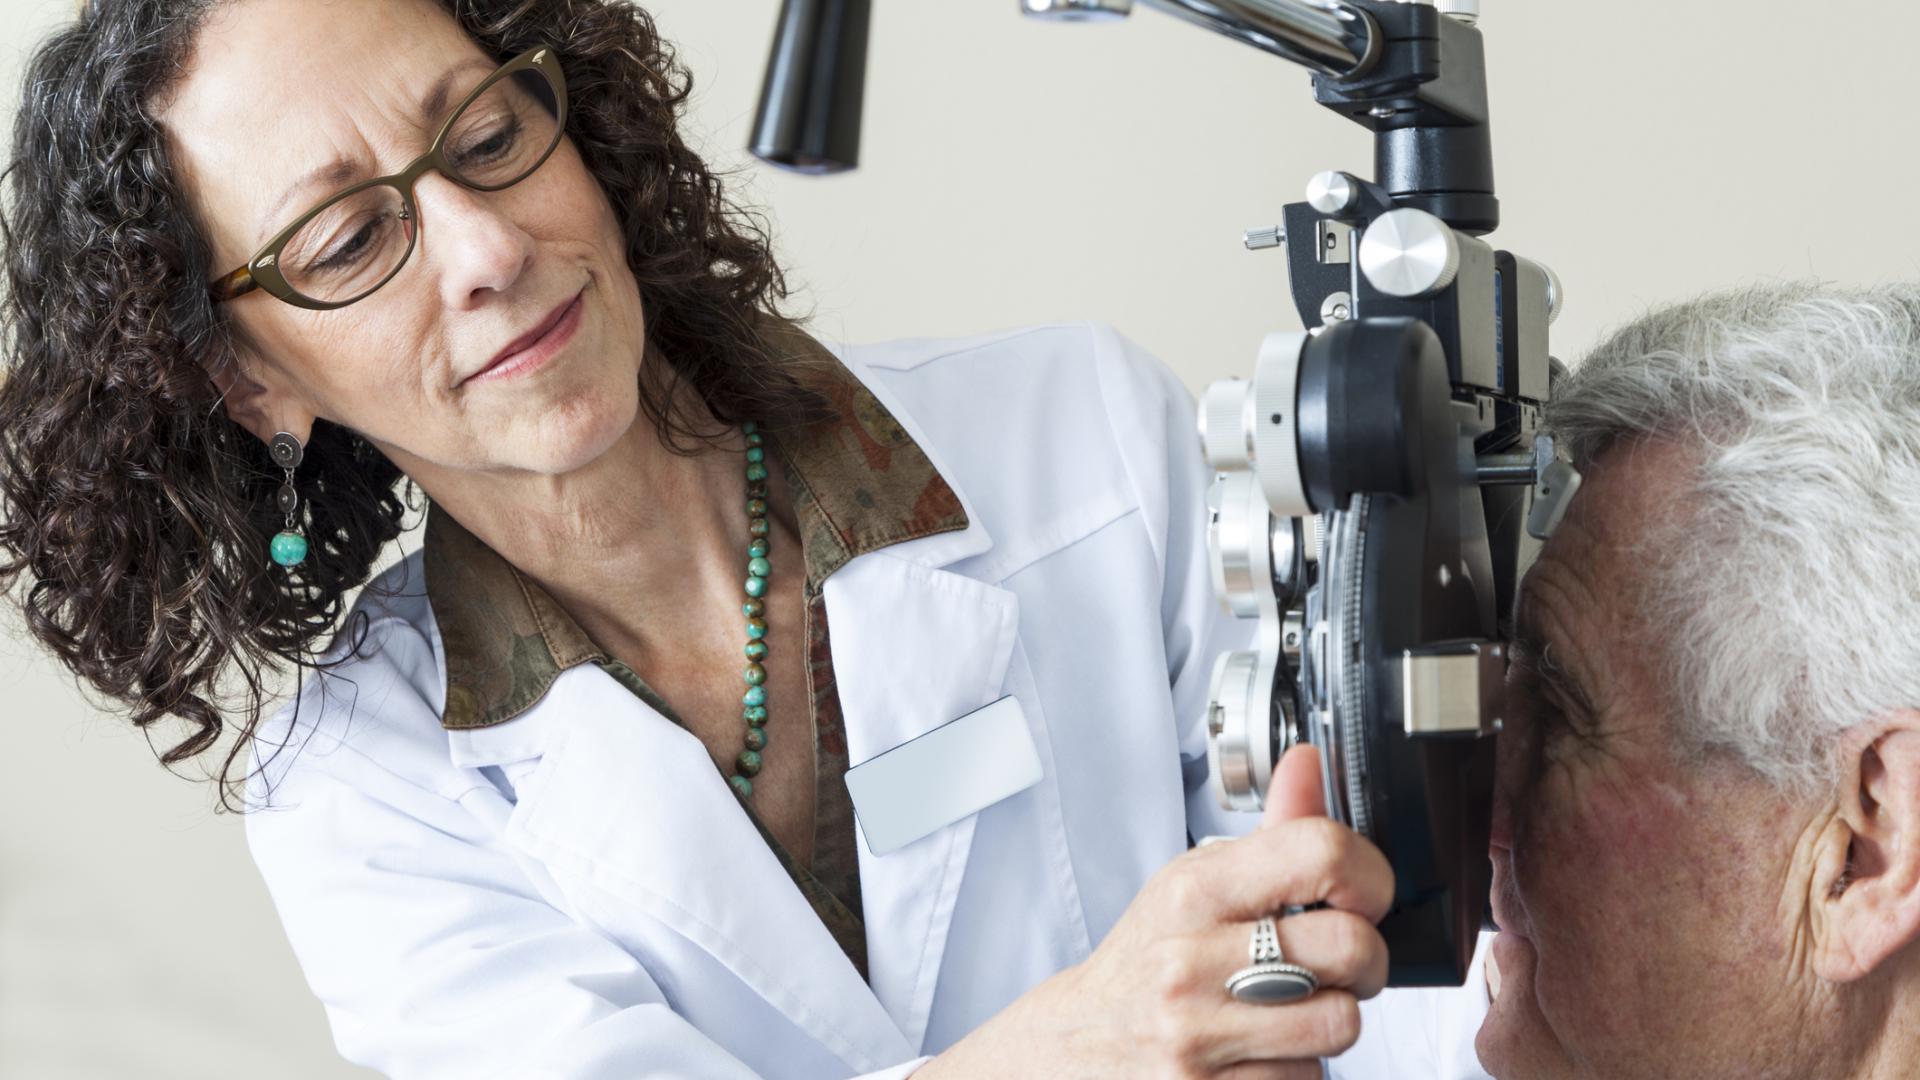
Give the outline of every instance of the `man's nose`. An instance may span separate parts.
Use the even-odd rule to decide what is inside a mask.
[[[1509,705],[1503,709],[1502,728],[1496,739],[1489,847],[1510,850],[1513,842],[1513,802],[1515,789],[1525,757],[1524,742],[1531,734],[1516,709]]]
[[[503,211],[504,197],[511,191],[487,192],[471,190],[434,171],[416,181],[414,196],[421,218],[420,250],[414,254],[433,266],[447,308],[467,309],[481,302],[488,291],[505,292],[532,261],[535,240]]]
[[[1506,850],[1510,850],[1512,846],[1512,820],[1510,799],[1507,793],[1507,786],[1497,774],[1493,786],[1489,847]]]

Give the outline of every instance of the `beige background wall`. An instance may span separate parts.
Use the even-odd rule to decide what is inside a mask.
[[[1120,25],[1053,25],[1024,21],[1014,0],[877,0],[861,168],[839,179],[799,178],[760,166],[742,151],[779,0],[656,0],[651,9],[697,77],[691,127],[716,163],[747,165],[738,193],[767,211],[801,301],[819,303],[817,334],[847,341],[953,335],[1055,319],[1107,319],[1173,364],[1197,392],[1208,380],[1248,370],[1262,334],[1294,324],[1279,251],[1245,252],[1240,230],[1270,223],[1319,168],[1369,169],[1368,137],[1312,104],[1305,74],[1144,7]],[[1485,0],[1503,226],[1491,240],[1556,267],[1570,296],[1556,331],[1557,354],[1574,359],[1604,327],[1659,299],[1756,278],[1807,275],[1863,280],[1920,275],[1920,219],[1910,191],[1920,160],[1914,137],[1920,7],[1894,0],[1835,0],[1831,3]],[[66,674],[32,651],[12,623],[0,619],[0,719],[8,768],[0,790],[0,1076],[30,1078],[340,1077],[372,1074],[339,1062],[244,846],[238,817],[211,814],[208,788],[162,771],[143,737],[90,705]],[[71,0],[0,0],[0,21],[15,29],[0,49],[0,94],[17,94],[19,58],[74,6]]]

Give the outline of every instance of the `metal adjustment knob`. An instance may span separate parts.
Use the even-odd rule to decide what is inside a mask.
[[[1054,21],[1109,21],[1125,18],[1131,11],[1131,0],[1022,0],[1022,12],[1025,16]]]
[[[1276,225],[1244,230],[1243,241],[1247,249],[1255,250],[1279,246],[1285,243],[1286,237],[1283,227]]]
[[[1216,470],[1249,469],[1253,462],[1248,410],[1251,406],[1251,384],[1244,379],[1230,378],[1213,382],[1205,391],[1198,409],[1198,426],[1206,461]]]
[[[1323,543],[1324,525],[1322,515],[1315,514],[1302,518],[1303,536],[1303,555],[1306,562],[1317,564]]]
[[[1326,170],[1312,177],[1307,187],[1306,198],[1309,205],[1322,214],[1337,215],[1345,212],[1353,206],[1358,193],[1358,185],[1350,174],[1336,170]]]
[[[1467,25],[1476,25],[1480,12],[1479,0],[1437,0],[1436,7],[1443,14],[1448,15]]]
[[[1400,208],[1384,214],[1366,228],[1360,244],[1359,265],[1368,282],[1387,295],[1405,299],[1417,298],[1448,288],[1456,278],[1461,258],[1458,238],[1450,226],[1432,214],[1413,208]]]
[[[1545,273],[1548,280],[1546,301],[1547,313],[1547,320],[1550,325],[1556,320],[1563,306],[1564,293],[1561,282],[1556,273],[1549,267],[1543,264],[1538,264]]]
[[[1300,359],[1309,334],[1296,331],[1273,331],[1263,338],[1252,384],[1250,426],[1254,451],[1252,457],[1263,494],[1272,513],[1284,517],[1303,517],[1313,513],[1300,467],[1297,439],[1298,409],[1297,405]]]

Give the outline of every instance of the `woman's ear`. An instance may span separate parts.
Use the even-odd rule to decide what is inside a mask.
[[[263,444],[270,444],[275,434],[284,431],[291,433],[304,444],[310,440],[314,414],[290,394],[272,387],[250,373],[259,370],[258,361],[243,348],[237,346],[233,352],[206,365],[210,377],[221,394],[221,400],[229,417],[261,440]]]
[[[1817,922],[1826,931],[1816,936],[1815,970],[1821,977],[1834,982],[1853,981],[1878,971],[1920,939],[1920,711],[1909,709],[1888,714],[1848,741],[1840,789],[1835,843],[1848,843],[1844,865],[1828,871],[1829,880],[1814,882],[1823,917]],[[1830,866],[1842,862],[1837,858],[1823,861]]]

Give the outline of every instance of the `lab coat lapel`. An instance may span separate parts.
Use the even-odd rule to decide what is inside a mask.
[[[556,880],[587,883],[614,902],[587,906],[618,922],[638,910],[706,950],[799,1027],[859,1071],[873,1071],[913,1056],[907,1041],[749,820],[697,737],[645,704],[598,665],[573,666],[558,677],[540,706],[523,717],[544,722],[542,760],[523,785],[505,831],[508,842],[557,872]],[[489,748],[526,748],[500,735],[489,741],[477,731],[461,755],[468,764],[479,764]],[[491,730],[505,733],[518,721]]]
[[[856,825],[869,970],[865,983],[744,814],[697,737],[647,706],[597,665],[585,662],[560,674],[539,706],[511,723],[453,735],[454,763],[472,768],[540,754],[540,762],[521,786],[505,838],[532,858],[594,886],[704,948],[804,1031],[862,1072],[919,1054],[977,819],[971,814],[883,856],[873,855]],[[978,525],[856,556],[823,582],[850,763],[856,765],[1001,696],[1017,632],[1018,603],[1012,592],[942,568],[941,564],[984,551],[990,543]]]
[[[940,564],[984,550],[990,542],[976,520],[967,530],[900,544],[855,558],[824,580],[827,619],[851,767],[1001,697],[1018,623],[1018,600],[1012,592],[942,568]],[[977,815],[966,816],[881,857],[866,846],[864,830],[856,829],[871,988],[915,1051],[920,1052]]]

